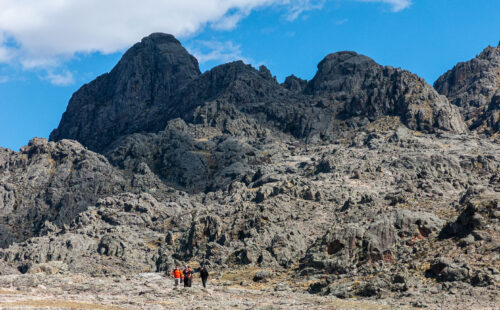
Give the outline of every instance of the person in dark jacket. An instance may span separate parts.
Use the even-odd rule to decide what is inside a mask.
[[[184,287],[191,287],[192,283],[192,279],[193,273],[192,269],[188,266],[185,266],[187,267],[183,270],[184,280]]]
[[[205,287],[206,289],[206,284],[209,274],[205,267],[203,265],[200,270],[200,274],[202,281],[204,289]]]

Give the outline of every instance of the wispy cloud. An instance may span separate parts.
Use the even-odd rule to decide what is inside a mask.
[[[317,10],[323,8],[324,5],[326,0],[297,0],[295,1],[288,1],[290,2],[289,13],[287,17],[287,20],[292,21],[296,20],[299,16],[305,12],[313,10]]]
[[[211,23],[211,27],[218,30],[229,30],[234,29],[241,20],[246,17],[250,14],[250,10],[237,10],[235,11],[227,14],[218,20]]]
[[[391,11],[396,12],[402,11],[403,10],[411,6],[413,1],[409,0],[357,0],[355,1],[364,2],[376,2],[389,4],[391,8]]]
[[[7,38],[0,30],[0,63],[5,62],[7,62],[12,59],[14,55],[12,49],[8,46],[7,45]]]
[[[337,25],[342,25],[348,22],[349,20],[346,18],[342,19],[333,20],[335,21],[333,22]]]
[[[65,0],[0,0],[0,62],[12,61],[13,58],[27,69],[49,67],[57,63],[61,63],[78,53],[87,53],[98,52],[106,54],[123,50],[150,33],[160,31],[170,33],[179,37],[190,36],[207,26],[217,29],[227,30],[236,27],[239,21],[249,15],[253,10],[264,7],[277,6],[286,11],[289,20],[294,20],[303,12],[320,7],[325,0],[185,0],[141,0],[87,0],[83,1]],[[10,46],[7,42],[15,42],[14,46]]]
[[[189,51],[197,58],[200,63],[212,61],[221,62],[228,62],[237,60],[241,60],[247,63],[251,63],[252,60],[243,56],[242,57],[241,46],[230,41],[220,42],[222,41],[207,41],[197,40],[191,43],[192,48],[188,46]]]
[[[49,81],[52,84],[56,86],[67,86],[72,84],[75,82],[74,79],[73,75],[70,71],[66,70],[60,73],[55,73],[51,71],[48,71],[47,75],[43,77],[44,79]]]
[[[9,81],[9,77],[7,76],[0,76],[0,84],[7,83]]]

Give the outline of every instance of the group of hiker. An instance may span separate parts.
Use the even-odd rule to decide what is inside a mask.
[[[177,287],[178,285],[183,283],[185,288],[186,287],[191,287],[192,285],[193,275],[193,271],[189,266],[185,266],[185,268],[182,272],[178,266],[175,266],[177,267],[173,270],[172,275],[174,278],[174,286]],[[203,287],[206,288],[206,285],[209,274],[205,267],[201,266],[199,273],[202,280]]]

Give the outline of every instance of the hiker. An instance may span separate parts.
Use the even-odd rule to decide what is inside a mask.
[[[177,287],[180,283],[182,281],[183,275],[182,271],[180,270],[178,266],[175,266],[177,267],[173,270],[172,274],[174,278],[174,286]]]
[[[192,283],[192,277],[193,273],[192,269],[188,266],[186,266],[183,272],[184,278],[184,287],[191,287]]]
[[[206,289],[206,284],[209,274],[205,267],[203,265],[200,270],[200,274],[202,281],[204,289],[205,287]]]

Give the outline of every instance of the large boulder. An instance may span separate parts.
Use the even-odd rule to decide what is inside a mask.
[[[429,237],[437,235],[445,222],[432,213],[403,210],[381,216],[365,227],[357,223],[351,223],[344,225],[336,225],[321,238],[316,241],[308,250],[306,255],[302,262],[302,268],[312,268],[323,273],[343,274],[365,265],[378,271],[379,266],[378,262],[391,265],[402,260],[409,260],[408,253],[404,248]]]
[[[460,201],[462,208],[460,215],[456,219],[445,226],[440,233],[440,238],[464,238],[470,235],[477,240],[484,240],[496,244],[497,249],[500,245],[500,233],[493,228],[500,221],[500,193],[494,191],[490,191],[483,187],[472,187],[463,195]]]

